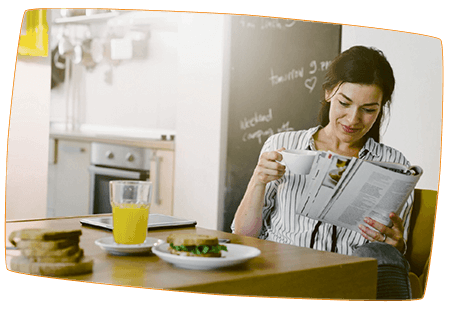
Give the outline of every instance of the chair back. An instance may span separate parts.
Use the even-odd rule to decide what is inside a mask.
[[[437,191],[420,189],[415,189],[414,194],[414,202],[410,224],[410,233],[407,242],[407,251],[405,257],[410,262],[411,272],[415,273],[418,277],[422,275],[426,265],[430,256],[433,238],[434,227],[436,211],[437,195]]]

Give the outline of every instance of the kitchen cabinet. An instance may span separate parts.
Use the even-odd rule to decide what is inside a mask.
[[[88,168],[90,164],[90,152],[91,144],[87,142],[63,140],[54,139],[50,141],[50,155],[48,177],[48,188],[47,217],[84,215],[88,214],[89,198],[89,178],[90,176]]]
[[[149,151],[150,161],[150,180],[153,184],[153,202],[150,208],[150,213],[155,213],[169,215],[173,215],[173,198],[174,176],[174,152],[169,150],[161,150],[157,149]]]
[[[93,180],[90,170],[94,163],[91,156],[94,149],[93,143],[103,143],[111,145],[143,148],[142,154],[145,162],[144,169],[149,171],[149,180],[153,182],[153,194],[150,212],[167,215],[173,215],[174,191],[174,141],[129,138],[79,133],[60,133],[51,132],[50,137],[47,206],[47,217],[85,215],[92,213],[89,209],[91,196],[91,184]]]

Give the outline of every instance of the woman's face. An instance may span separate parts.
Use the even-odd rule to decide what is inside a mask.
[[[382,95],[382,91],[377,85],[368,85],[348,83],[344,83],[334,88],[331,92],[326,91],[326,100],[330,100],[329,125],[332,133],[339,141],[347,143],[354,144],[360,141],[371,128],[379,115],[381,109]]]

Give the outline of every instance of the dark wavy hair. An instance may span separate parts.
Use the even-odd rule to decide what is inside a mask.
[[[324,128],[329,122],[330,102],[325,98],[326,90],[330,92],[344,83],[351,83],[367,85],[377,85],[382,91],[382,101],[379,115],[369,132],[365,136],[367,138],[372,137],[375,141],[379,142],[380,136],[380,128],[385,115],[389,110],[395,85],[395,80],[392,68],[384,55],[380,50],[363,46],[353,46],[336,57],[331,64],[326,74],[322,89],[321,107],[319,115],[319,122]]]

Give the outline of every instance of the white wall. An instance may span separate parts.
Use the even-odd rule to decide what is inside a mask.
[[[342,51],[354,45],[373,46],[383,51],[393,68],[396,80],[396,87],[392,102],[391,116],[390,121],[384,135],[381,139],[382,142],[401,151],[411,163],[423,167],[424,173],[417,186],[418,188],[438,190],[441,143],[442,109],[442,48],[441,41],[435,38],[420,35],[401,32],[360,27],[343,26],[342,33]]]
[[[222,100],[224,33],[224,16],[208,14],[184,14],[179,29],[179,81],[176,130],[176,146],[174,215],[197,220],[199,226],[207,228],[217,228],[217,212],[219,200],[219,177],[220,153],[226,149],[220,149],[221,135]]]
[[[48,145],[49,125],[50,77],[50,65],[49,58],[19,56],[16,65],[10,122],[7,165],[6,200],[6,219],[42,218],[46,216],[47,192]]]

